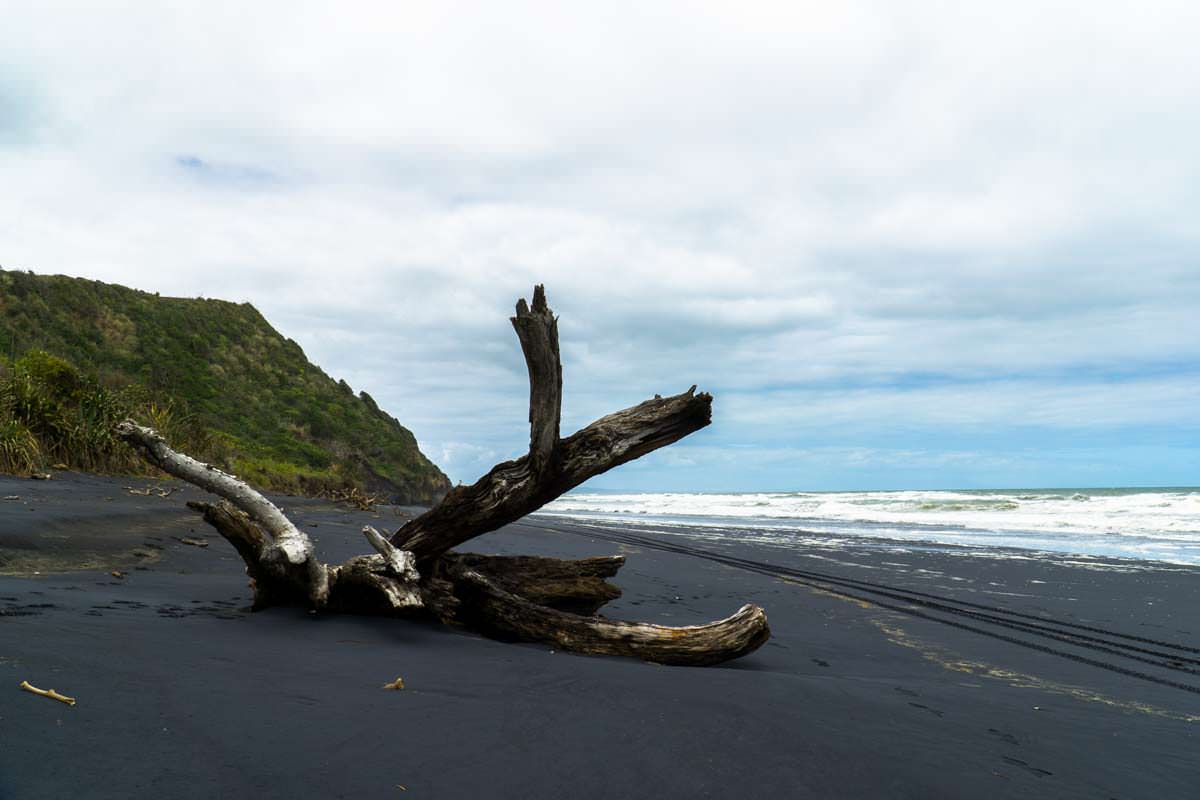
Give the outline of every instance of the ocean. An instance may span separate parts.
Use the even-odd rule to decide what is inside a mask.
[[[702,540],[742,540],[784,547],[795,544],[841,547],[869,547],[900,551],[917,548],[937,548],[959,553],[1034,557],[1038,552],[1076,555],[1082,558],[1122,558],[1200,566],[1200,488],[1071,488],[1063,489],[1007,490],[743,493],[569,493],[542,508],[541,517],[565,517],[588,524],[626,527]]]

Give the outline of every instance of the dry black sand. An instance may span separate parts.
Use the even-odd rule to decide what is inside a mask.
[[[133,495],[123,488],[148,482],[62,475],[45,483],[0,478],[0,506],[0,798],[330,798],[913,797],[1191,798],[1200,793],[1200,661],[1200,653],[1174,649],[1181,661],[1142,654],[1156,664],[985,623],[867,591],[857,600],[712,560],[602,539],[610,534],[541,517],[471,543],[474,550],[576,556],[625,552],[630,560],[617,579],[626,594],[605,611],[612,616],[685,625],[723,616],[749,600],[767,608],[774,636],[758,653],[720,668],[668,668],[628,660],[571,656],[537,645],[501,643],[426,623],[309,614],[284,608],[249,615],[246,580],[236,553],[183,506],[198,490],[183,488],[166,498]],[[951,550],[895,552],[814,546],[801,551],[662,538],[753,562],[832,575],[1085,625],[1107,632],[1200,648],[1200,570],[1124,561],[986,558]],[[332,561],[366,549],[357,530],[363,522],[392,527],[401,520],[391,510],[375,515],[284,497],[280,501]],[[21,680],[79,698],[74,708],[18,690]],[[395,692],[380,687],[400,675],[408,688]],[[207,549],[184,544],[184,537],[208,539]],[[1035,643],[1032,650],[997,636]]]

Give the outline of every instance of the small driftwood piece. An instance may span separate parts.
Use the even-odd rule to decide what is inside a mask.
[[[66,696],[59,693],[53,689],[45,690],[32,686],[27,680],[23,680],[19,686],[19,688],[31,693],[59,701],[70,706],[76,706],[76,698]]]
[[[348,488],[338,489],[325,492],[321,496],[331,500],[345,503],[359,510],[366,511],[373,511],[377,506],[385,501],[384,496],[364,493],[357,486]]]
[[[156,496],[162,498],[168,497],[175,491],[175,487],[164,489],[158,489],[151,487],[146,487],[139,489],[131,487],[125,487],[130,494],[141,496]]]
[[[190,537],[175,537],[182,544],[201,548],[205,548],[209,546],[209,541],[202,539],[197,539]]]
[[[357,556],[337,566],[318,561],[312,542],[276,506],[243,481],[171,449],[155,431],[125,420],[117,431],[153,465],[224,498],[219,504],[188,502],[240,553],[254,589],[254,609],[283,604],[304,604],[316,610],[397,616],[425,615],[498,638],[540,642],[580,653],[627,656],[668,664],[710,665],[739,657],[758,649],[770,636],[764,611],[750,604],[724,619],[702,625],[675,627],[612,620],[596,615],[602,606],[621,594],[608,580],[625,564],[621,555],[573,560],[528,556],[492,556],[454,552],[456,546],[523,517],[591,477],[671,443],[711,423],[711,396],[691,389],[676,396],[655,398],[601,418],[565,439],[560,437],[562,378],[556,318],[548,306],[542,286],[536,286],[531,305],[519,300],[512,322],[523,351],[530,379],[530,452],[516,460],[498,464],[472,486],[452,489],[439,504],[387,537],[368,525],[362,533],[375,553]]]

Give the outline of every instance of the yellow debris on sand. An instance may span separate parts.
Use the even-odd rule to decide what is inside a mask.
[[[71,706],[76,706],[76,698],[66,696],[59,693],[55,689],[44,690],[33,686],[27,681],[22,681],[19,688],[32,693],[59,701]]]

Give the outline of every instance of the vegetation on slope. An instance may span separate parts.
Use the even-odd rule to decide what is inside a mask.
[[[64,360],[40,350],[31,350],[15,362],[0,359],[0,472],[35,473],[54,463],[94,472],[123,473],[143,471],[145,462],[115,436],[114,427],[121,419],[132,417],[144,420],[186,451],[210,457],[220,450],[216,438],[199,424],[193,414],[180,413],[173,402],[155,400],[137,383],[110,390]]]
[[[168,298],[96,281],[0,270],[0,469],[20,471],[55,462],[87,470],[121,472],[140,469],[119,443],[111,442],[111,423],[125,415],[164,430],[168,439],[266,488],[307,493],[352,485],[406,502],[429,501],[450,487],[447,479],[419,450],[412,434],[379,408],[366,392],[356,396],[345,382],[336,382],[308,361],[298,344],[279,335],[251,305],[207,299]]]

